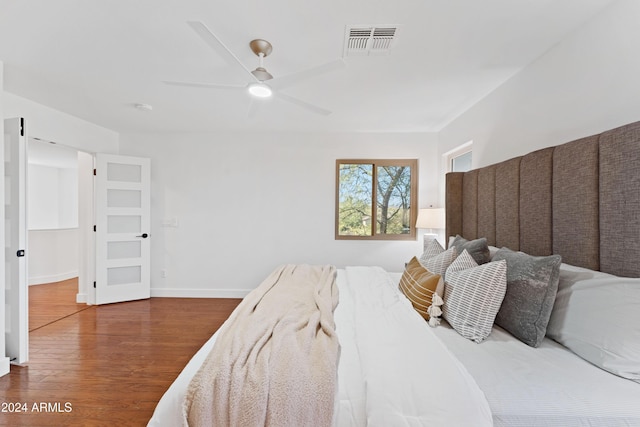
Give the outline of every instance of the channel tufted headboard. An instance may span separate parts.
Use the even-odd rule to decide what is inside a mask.
[[[531,255],[560,254],[565,263],[627,277],[640,277],[640,121],[592,136],[532,152],[526,155],[463,173],[449,173],[446,177],[446,236],[460,235],[468,239],[486,237],[489,245],[523,251]]]

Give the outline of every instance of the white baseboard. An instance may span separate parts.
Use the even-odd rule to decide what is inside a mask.
[[[41,276],[35,277],[31,277],[28,279],[29,285],[37,285],[49,283],[53,283],[70,279],[78,277],[78,271],[73,271],[69,272],[53,275]]]
[[[87,294],[83,293],[77,293],[76,296],[76,303],[86,303],[87,301]]]
[[[172,288],[151,288],[151,297],[162,297],[185,298],[243,298],[252,290],[248,289],[235,290],[237,289],[194,289]]]

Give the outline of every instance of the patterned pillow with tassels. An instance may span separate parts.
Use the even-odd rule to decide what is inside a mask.
[[[438,324],[441,313],[439,306],[442,305],[442,299],[438,293],[444,292],[444,282],[441,275],[433,273],[427,269],[420,263],[416,257],[413,257],[406,267],[399,284],[399,288],[404,295],[408,298],[417,312],[434,326]]]

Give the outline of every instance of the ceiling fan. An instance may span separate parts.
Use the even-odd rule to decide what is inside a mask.
[[[199,21],[188,21],[188,25],[215,51],[233,66],[239,66],[245,71],[250,83],[246,85],[232,85],[205,83],[170,81],[164,81],[165,84],[181,86],[219,89],[246,90],[253,96],[259,98],[267,98],[272,96],[303,108],[314,113],[327,116],[332,112],[325,109],[282,93],[280,90],[305,79],[311,78],[321,74],[345,67],[344,61],[339,59],[317,67],[278,78],[274,78],[264,67],[264,58],[270,55],[273,49],[271,43],[265,40],[259,39],[252,40],[249,45],[253,53],[259,57],[259,66],[251,72],[226,45],[203,23]]]

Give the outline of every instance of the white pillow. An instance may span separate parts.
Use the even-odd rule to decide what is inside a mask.
[[[483,341],[491,332],[494,321],[506,293],[506,275],[507,267],[506,260],[486,263],[479,266],[465,249],[449,267],[446,272],[443,310],[443,316],[458,333],[466,338],[479,343]]]
[[[457,257],[457,249],[453,247],[435,256],[424,260],[420,259],[420,264],[421,264],[432,273],[438,274],[445,278],[445,274],[448,268]]]
[[[436,239],[432,239],[426,246],[422,254],[419,259],[421,262],[438,255],[445,251],[445,250]]]
[[[561,263],[558,291],[552,313],[547,328],[546,335],[565,346],[584,359],[601,368],[616,375],[633,380],[640,383],[640,278],[625,278]]]

